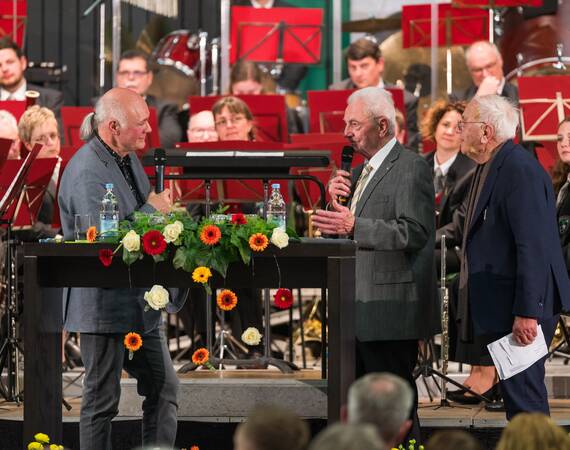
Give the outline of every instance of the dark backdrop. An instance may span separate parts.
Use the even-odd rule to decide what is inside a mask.
[[[99,8],[95,9],[89,17],[81,18],[83,11],[91,4],[93,0],[28,0],[28,19],[25,48],[29,60],[34,62],[51,61],[58,65],[67,67],[64,82],[54,87],[64,92],[66,105],[90,105],[90,99],[98,94]],[[179,0],[179,17],[172,19],[166,18],[127,4],[122,3],[122,50],[134,47],[142,31],[147,28],[154,30],[154,35],[162,35],[177,29],[188,29],[194,32],[207,31],[210,37],[219,36],[220,1],[216,0]],[[106,0],[106,37],[107,55],[110,56],[111,36],[111,2]],[[110,59],[107,65],[106,87],[111,88],[111,64]]]

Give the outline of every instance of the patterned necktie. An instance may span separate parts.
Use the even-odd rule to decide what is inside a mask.
[[[433,182],[434,186],[434,190],[436,195],[443,191],[444,187],[445,176],[444,176],[442,171],[440,167],[437,167],[434,172],[434,178]]]
[[[355,190],[352,199],[351,203],[350,210],[353,215],[355,214],[356,206],[360,198],[365,185],[370,174],[373,168],[369,163],[364,168],[357,182]]]

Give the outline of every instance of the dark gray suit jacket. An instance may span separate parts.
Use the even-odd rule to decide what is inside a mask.
[[[424,158],[396,144],[367,185],[357,205],[354,238],[357,244],[356,265],[356,337],[361,341],[417,339],[431,336],[440,330],[440,309],[436,289],[436,276],[434,259],[435,218],[434,193],[431,171]],[[362,165],[354,171],[353,179],[357,180],[362,170]]]
[[[156,109],[160,141],[161,145],[165,148],[174,148],[174,144],[187,139],[183,139],[183,131],[178,119],[178,108],[176,104],[170,103],[159,99],[153,96],[147,95],[146,98],[147,105]]]
[[[97,138],[92,138],[70,160],[62,176],[58,197],[63,234],[66,240],[73,240],[75,214],[91,214],[93,220],[98,225],[100,203],[105,191],[105,183],[113,183],[119,206],[120,220],[127,218],[137,209],[137,202],[123,175],[114,159]],[[130,331],[147,332],[155,328],[160,322],[160,312],[152,310],[144,312],[145,303],[143,297],[145,289],[71,288],[69,294],[64,290],[64,326],[69,331],[96,333],[125,333]],[[138,158],[132,155],[131,162],[136,184],[143,198],[147,198],[150,191],[150,183]],[[149,204],[144,204],[138,211],[150,213],[156,210]],[[171,290],[171,299],[178,301],[177,290]],[[121,258],[121,250],[114,258]]]

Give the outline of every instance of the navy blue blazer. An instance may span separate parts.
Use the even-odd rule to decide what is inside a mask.
[[[570,284],[563,257],[557,228],[555,199],[551,179],[535,159],[523,147],[508,140],[499,150],[491,164],[490,170],[480,195],[467,236],[466,247],[469,269],[469,305],[475,334],[488,333],[506,333],[511,331],[515,315],[537,318],[539,322],[551,318],[562,310],[570,310]]]

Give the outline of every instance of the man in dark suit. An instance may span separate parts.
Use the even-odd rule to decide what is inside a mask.
[[[547,345],[551,342],[559,313],[570,308],[570,286],[558,237],[555,200],[550,178],[537,161],[519,146],[512,142],[518,123],[516,109],[505,99],[497,94],[474,97],[465,110],[459,127],[461,131],[461,151],[478,163],[467,204],[463,236],[463,256],[460,276],[458,314],[461,338],[467,341],[478,335],[494,335],[498,338],[512,332],[516,342],[523,347],[532,343],[537,335],[537,326],[541,324]],[[550,413],[544,380],[544,357],[526,370],[500,383],[508,420],[520,412],[535,412]]]
[[[356,41],[351,44],[346,51],[346,60],[349,78],[333,84],[328,87],[332,90],[358,89],[369,87],[393,88],[397,85],[385,82],[383,79],[384,68],[385,62],[378,43],[375,38],[371,36],[367,36]],[[406,110],[406,121],[408,137],[408,146],[416,150],[420,138],[418,133],[417,114],[418,100],[413,94],[404,89],[404,102]]]
[[[26,91],[35,91],[40,94],[37,100],[37,104],[48,108],[53,111],[60,126],[60,134],[61,132],[61,107],[63,104],[63,94],[56,90],[35,85],[27,82],[24,76],[24,72],[27,66],[27,60],[21,49],[12,41],[7,37],[3,37],[0,41],[0,101],[9,100],[15,100],[22,101],[26,100]]]
[[[80,450],[111,449],[111,421],[118,411],[121,374],[123,368],[137,380],[137,392],[145,397],[143,404],[142,434],[144,446],[174,446],[177,426],[177,400],[178,382],[165,340],[159,333],[161,312],[153,310],[145,311],[144,289],[71,288],[64,296],[64,326],[67,331],[80,333],[81,354],[85,367],[80,423]],[[102,198],[106,192],[105,183],[111,183],[118,202],[120,220],[129,219],[135,211],[150,213],[157,211],[165,213],[170,210],[169,189],[157,194],[151,191],[149,181],[138,158],[132,155],[146,145],[146,134],[150,131],[148,107],[141,96],[129,90],[116,88],[108,92],[98,101],[94,112],[86,117],[81,128],[82,138],[88,142],[71,158],[62,176],[58,198],[63,231],[66,240],[73,240],[75,214],[98,216]],[[131,359],[123,344],[124,336],[130,331],[142,334],[143,345]],[[172,289],[171,302],[166,308],[171,312],[177,312],[179,298]]]
[[[466,91],[452,95],[452,99],[469,101],[475,96],[498,94],[509,99],[514,105],[518,106],[519,99],[517,86],[507,83],[503,73],[503,59],[496,45],[487,41],[477,41],[470,46],[465,52],[467,66],[471,75],[473,84]]]
[[[148,106],[156,109],[159,131],[160,142],[163,147],[168,148],[173,148],[175,143],[182,141],[183,135],[182,128],[178,119],[178,108],[175,104],[166,102],[155,97],[146,94],[153,80],[153,73],[149,64],[148,56],[144,52],[137,50],[128,50],[122,54],[118,64],[117,72],[115,75],[117,87],[130,89],[142,96],[145,100]]]
[[[424,158],[403,148],[394,137],[395,109],[389,92],[376,87],[367,87],[350,95],[344,117],[345,135],[355,150],[368,160],[366,165],[354,169],[352,180],[350,173],[339,170],[329,182],[329,191],[332,201],[332,211],[318,210],[313,217],[313,223],[323,234],[338,234],[351,236],[357,242],[356,265],[356,377],[372,372],[389,372],[405,378],[416,395],[412,416],[417,427],[417,389],[412,373],[417,362],[418,339],[430,337],[439,330],[439,308],[436,293],[434,257],[435,222],[434,217],[434,190],[430,168]],[[350,198],[349,206],[343,206],[337,201],[340,196]]]

